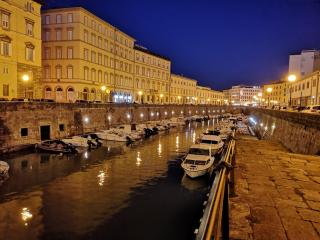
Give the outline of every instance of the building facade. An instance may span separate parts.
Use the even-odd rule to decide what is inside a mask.
[[[304,50],[299,54],[293,54],[289,56],[289,74],[295,74],[298,78],[302,78],[318,70],[320,70],[320,51],[318,50]]]
[[[43,11],[42,16],[43,62],[43,72],[42,89],[44,98],[49,99],[53,99],[58,102],[73,102],[79,100],[125,102],[132,102],[134,84],[133,80],[134,66],[134,39],[88,11],[80,7],[72,8],[52,9]]]
[[[10,99],[15,98],[30,98],[39,97],[40,93],[38,92],[41,76],[41,21],[40,10],[41,6],[40,1],[22,0],[9,0],[5,1],[0,1],[0,16],[1,20],[0,35],[0,98]]]
[[[249,105],[257,103],[255,98],[259,96],[262,92],[261,88],[258,86],[253,86],[239,85],[237,86],[232,86],[232,88],[223,91],[225,99],[229,104],[236,105],[244,105],[242,106]]]
[[[260,101],[260,104],[268,106],[273,105],[277,105],[284,106],[288,105],[287,91],[288,83],[285,81],[276,81],[269,84],[267,84],[263,85],[262,90],[262,98],[261,100],[257,99]],[[271,92],[267,91],[267,89],[271,89]]]
[[[191,104],[196,102],[195,97],[196,99],[196,91],[197,81],[193,79],[183,76],[184,75],[171,74],[171,84],[170,91],[171,99],[171,103],[178,104]]]
[[[320,105],[320,71],[315,72],[297,80],[296,82],[290,84],[287,88],[287,92],[286,96],[287,98],[287,102],[290,102],[290,94],[291,96],[291,105],[293,106],[297,106],[302,105],[300,106],[315,105]]]
[[[154,53],[145,48],[141,46],[135,45],[134,50],[135,61],[134,62],[134,80],[135,78],[134,91],[135,101],[143,103],[169,103],[170,99],[170,83],[171,61],[167,58]]]

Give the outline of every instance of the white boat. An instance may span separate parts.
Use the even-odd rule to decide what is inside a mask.
[[[2,179],[6,179],[9,175],[8,175],[10,167],[9,168],[9,164],[3,161],[0,161],[0,182]]]
[[[223,149],[224,143],[221,138],[220,136],[214,135],[203,135],[200,140],[200,144],[206,144],[210,146],[211,148],[211,154],[215,154],[220,153]]]
[[[133,140],[127,135],[129,134],[122,133],[117,130],[113,129],[109,129],[111,130],[106,130],[101,132],[97,132],[96,135],[100,138],[104,140],[112,141],[123,142],[128,142]]]
[[[196,144],[191,146],[187,155],[185,159],[182,163],[181,165],[185,172],[189,177],[194,178],[199,177],[204,175],[211,170],[212,167],[214,163],[215,158],[211,152],[211,148],[209,145],[205,144]]]
[[[170,119],[170,125],[173,126],[177,126],[175,127],[179,126],[183,126],[187,124],[186,123],[184,117],[174,117]]]
[[[84,138],[80,136],[72,136],[74,137],[62,139],[63,142],[71,144],[77,147],[88,147],[88,139]]]

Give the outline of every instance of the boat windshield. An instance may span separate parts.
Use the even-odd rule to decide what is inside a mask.
[[[187,164],[196,165],[205,165],[209,163],[209,160],[207,161],[195,160],[197,161],[193,160],[190,160],[189,159],[185,160],[186,165]]]
[[[206,144],[219,144],[219,142],[214,140],[201,140],[201,143]]]
[[[190,148],[189,153],[189,154],[200,155],[209,155],[209,150],[207,149],[194,148]]]

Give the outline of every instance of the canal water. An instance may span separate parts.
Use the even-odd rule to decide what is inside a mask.
[[[62,156],[39,153],[28,153],[11,155],[1,159],[7,161],[10,165],[10,178],[0,186],[0,239],[10,240],[55,239],[154,239],[165,240],[194,239],[194,231],[199,225],[208,184],[208,178],[192,180],[185,176],[180,164],[179,158],[195,140],[197,135],[213,124],[213,120],[200,123],[194,122],[183,128],[171,129],[169,133],[162,133],[149,139],[128,146],[118,143],[105,143],[102,148],[73,155]]]

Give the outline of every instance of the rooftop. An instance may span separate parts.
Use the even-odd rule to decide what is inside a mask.
[[[137,44],[135,44],[134,47],[134,49],[140,51],[154,56],[157,57],[164,59],[168,61],[172,61],[167,57],[163,56],[153,52],[148,49],[147,48]]]

